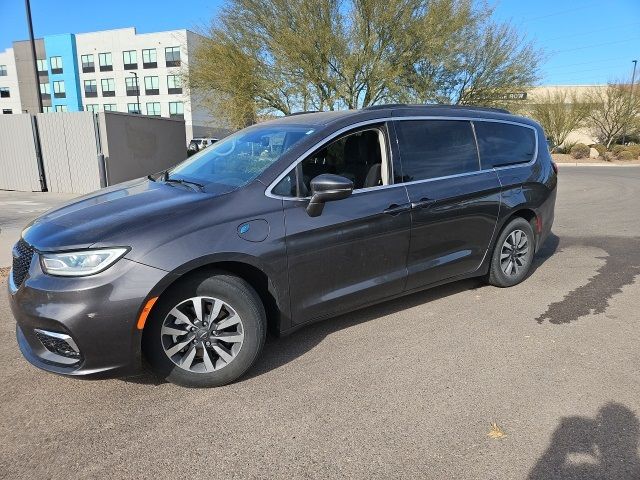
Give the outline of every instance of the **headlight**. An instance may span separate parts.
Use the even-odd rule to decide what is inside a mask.
[[[104,270],[112,265],[126,253],[128,249],[124,248],[114,248],[110,249],[90,250],[59,253],[40,253],[40,262],[44,272],[51,275],[66,276],[83,276],[95,274]]]

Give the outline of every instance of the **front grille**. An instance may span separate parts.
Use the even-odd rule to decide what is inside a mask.
[[[50,332],[43,330],[36,329],[33,331],[42,344],[48,351],[57,355],[72,359],[79,360],[80,358],[80,354],[75,343],[71,337],[65,334],[61,334],[56,332]]]
[[[13,258],[12,271],[13,269],[13,281],[16,287],[20,287],[24,281],[28,273],[29,269],[35,250],[21,238],[15,245],[12,252]]]

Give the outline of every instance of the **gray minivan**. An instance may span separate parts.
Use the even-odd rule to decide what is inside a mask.
[[[110,187],[79,198],[36,219],[24,230],[13,250],[13,266],[9,280],[10,305],[17,321],[17,339],[23,355],[35,366],[55,373],[80,376],[121,375],[141,367],[144,358],[158,376],[181,385],[203,387],[223,385],[239,378],[258,358],[268,329],[278,335],[290,333],[307,324],[436,285],[479,275],[495,286],[508,287],[526,279],[534,255],[550,232],[554,216],[557,172],[546,147],[544,132],[536,122],[501,110],[461,107],[390,105],[351,111],[309,113],[288,116],[243,129],[198,153],[168,171]]]

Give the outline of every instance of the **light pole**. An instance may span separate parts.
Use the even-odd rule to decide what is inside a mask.
[[[25,5],[27,17],[27,21],[29,30],[30,43],[33,65],[35,73],[38,108],[38,113],[42,113],[43,109],[41,93],[40,88],[40,83],[37,64],[36,54],[36,50],[34,37],[32,20],[30,4],[30,0],[25,0]]]
[[[629,105],[629,110],[632,108],[634,96],[634,92],[635,78],[636,68],[638,60],[632,60],[633,65],[634,64],[631,82],[630,92]],[[623,145],[625,144],[626,138],[626,124],[625,127],[623,131],[622,144]]]
[[[141,114],[141,109],[139,97],[140,91],[140,87],[137,73],[135,72],[131,72],[134,77],[135,77],[136,89],[136,105],[138,106],[137,111],[138,114]]]

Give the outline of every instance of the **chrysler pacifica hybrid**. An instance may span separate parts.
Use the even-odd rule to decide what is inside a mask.
[[[540,126],[531,120],[494,109],[391,105],[352,111],[308,113],[283,117],[238,131],[165,172],[102,189],[44,214],[26,227],[13,250],[13,264],[8,286],[19,346],[27,361],[47,371],[76,376],[121,375],[147,363],[159,377],[184,386],[220,386],[239,378],[258,358],[268,330],[285,335],[307,324],[425,288],[460,279],[481,276],[500,288],[514,285],[526,278],[534,255],[549,234],[554,216],[557,177]]]

